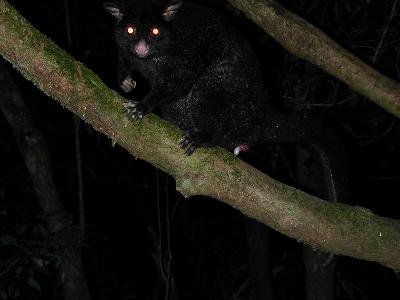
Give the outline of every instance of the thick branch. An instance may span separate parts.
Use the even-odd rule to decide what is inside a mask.
[[[336,43],[320,30],[296,15],[292,13],[273,0],[228,0],[235,6],[242,11],[252,20],[269,34],[291,53],[312,63],[320,67],[327,72],[345,83],[352,89],[369,99],[399,118],[400,118],[400,83],[391,79],[380,73],[359,59]]]
[[[324,201],[278,182],[250,166],[221,148],[199,149],[190,157],[185,156],[177,144],[181,131],[171,124],[151,114],[140,121],[129,121],[123,114],[122,98],[116,93],[106,87],[96,75],[55,45],[36,30],[5,1],[0,0],[0,53],[8,60],[23,74],[49,96],[55,99],[68,109],[80,116],[94,127],[116,141],[134,155],[151,163],[175,177],[178,189],[187,196],[194,195],[207,195],[220,200],[240,210],[245,214],[262,222],[289,236],[317,247],[323,250],[378,262],[389,267],[400,269],[400,223],[395,220],[380,217],[363,208],[331,203]]]

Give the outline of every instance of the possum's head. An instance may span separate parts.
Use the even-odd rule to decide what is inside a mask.
[[[169,0],[163,5],[150,0],[136,1],[131,1],[127,4],[118,5],[110,2],[104,3],[104,9],[109,13],[117,20],[115,32],[117,44],[124,50],[140,58],[145,58],[158,56],[162,56],[169,47],[171,40],[171,23],[175,17],[182,5],[182,0]]]

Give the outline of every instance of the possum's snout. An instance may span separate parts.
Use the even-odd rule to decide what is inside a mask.
[[[141,39],[135,46],[135,52],[138,57],[143,58],[147,57],[149,54],[150,50],[148,45],[145,40]]]

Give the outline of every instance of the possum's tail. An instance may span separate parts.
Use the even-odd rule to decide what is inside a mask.
[[[298,169],[298,173],[307,172],[307,167],[310,167],[309,173],[319,172],[319,179],[309,183],[303,181],[301,178],[307,178],[307,176],[298,175],[300,187],[309,192],[326,200],[336,202],[345,202],[347,198],[348,188],[348,167],[347,152],[342,138],[334,126],[324,120],[299,113],[283,113],[275,111],[270,111],[267,117],[263,116],[263,119],[258,122],[261,125],[255,129],[255,140],[263,137],[262,142],[275,144],[278,143],[288,143],[298,145]],[[304,160],[305,167],[299,166],[300,160]],[[325,187],[324,192],[321,186]]]

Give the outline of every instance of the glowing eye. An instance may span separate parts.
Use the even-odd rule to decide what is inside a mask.
[[[128,26],[126,29],[127,33],[130,35],[134,35],[136,31],[136,28],[133,26]]]
[[[151,29],[151,33],[156,36],[160,34],[160,32],[158,28],[154,27]]]

